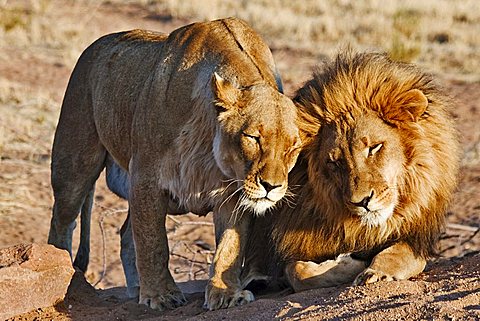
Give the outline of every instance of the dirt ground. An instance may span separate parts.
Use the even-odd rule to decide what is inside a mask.
[[[203,295],[196,292],[203,287],[214,250],[213,229],[210,215],[200,218],[193,215],[169,217],[167,224],[171,253],[170,269],[177,282],[181,281],[190,302],[184,307],[164,313],[158,313],[125,298],[125,283],[119,257],[119,231],[126,214],[127,204],[109,193],[105,186],[103,175],[97,185],[92,223],[91,262],[85,277],[95,288],[85,281],[82,275],[76,274],[69,290],[66,301],[56,306],[37,310],[14,318],[14,320],[127,320],[153,319],[158,320],[264,320],[273,319],[288,320],[311,319],[339,320],[343,319],[362,320],[373,319],[406,320],[480,320],[480,81],[435,72],[437,79],[456,100],[454,111],[464,151],[458,189],[448,212],[448,225],[440,243],[441,258],[430,262],[428,269],[414,280],[376,284],[359,287],[341,287],[324,289],[295,294],[283,293],[266,296],[246,306],[221,311],[205,312],[202,307]],[[75,59],[59,59],[54,48],[19,47],[2,44],[0,54],[0,248],[23,242],[46,242],[53,200],[49,180],[50,148],[62,98]],[[81,39],[83,47],[105,33],[135,28],[144,28],[167,32],[194,20],[154,14],[145,7],[133,4],[114,5],[105,2],[92,10],[87,22],[82,25],[89,36]],[[312,68],[324,59],[325,53],[298,50],[293,46],[274,46],[273,52],[284,80],[286,93],[291,94],[310,76]],[[74,25],[91,8],[60,1],[53,17]],[[78,243],[78,232],[73,243]]]

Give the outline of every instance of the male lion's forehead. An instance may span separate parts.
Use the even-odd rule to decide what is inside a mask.
[[[324,132],[326,137],[333,137],[338,140],[355,140],[360,139],[366,136],[378,136],[388,130],[389,126],[375,113],[363,113],[355,115],[355,117],[350,116],[340,117],[334,121],[328,123],[324,125]]]
[[[382,139],[386,135],[393,129],[387,124],[375,113],[369,113],[358,120],[356,125],[354,129],[354,135],[353,139],[360,140],[367,136],[370,140],[374,141],[378,139]]]

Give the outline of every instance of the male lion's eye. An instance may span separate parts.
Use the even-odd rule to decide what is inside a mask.
[[[338,157],[334,157],[336,156],[334,154],[330,154],[328,159],[327,160],[327,164],[331,166],[338,167],[336,168],[340,167],[340,161]]]
[[[241,134],[246,138],[256,143],[259,143],[260,141],[260,136],[256,135],[248,134],[244,132]]]
[[[337,169],[335,168],[340,168],[340,161],[338,160],[328,160],[327,162],[327,166],[328,165],[331,167]]]
[[[383,146],[383,144],[381,143],[374,145],[370,147],[368,152],[368,156],[372,156],[376,154]]]

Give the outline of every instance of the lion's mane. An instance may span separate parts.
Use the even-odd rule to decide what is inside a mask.
[[[369,53],[356,54],[348,51],[338,55],[335,61],[316,71],[311,79],[298,91],[295,99],[300,113],[300,128],[304,130],[307,143],[290,177],[291,186],[297,197],[294,208],[286,206],[273,216],[273,239],[277,249],[283,258],[289,260],[307,260],[318,261],[333,257],[341,253],[372,251],[379,250],[395,242],[404,241],[412,248],[415,254],[425,258],[435,254],[435,245],[444,226],[446,209],[455,187],[458,167],[458,140],[452,117],[449,112],[451,101],[442,89],[433,82],[432,78],[412,65],[393,61],[383,54]],[[320,165],[315,157],[320,126],[326,123],[334,123],[338,126],[354,126],[357,116],[373,110],[381,119],[397,129],[406,159],[405,168],[398,184],[400,198],[392,216],[384,226],[367,226],[359,224],[359,219],[339,212],[341,200],[333,197],[315,174]],[[391,122],[389,115],[402,112],[397,108],[404,108],[398,100],[402,94],[412,89],[419,89],[428,98],[428,107],[418,120],[399,123]]]

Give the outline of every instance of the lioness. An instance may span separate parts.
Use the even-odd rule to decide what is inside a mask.
[[[210,309],[224,308],[253,301],[252,292],[241,289],[239,277],[251,214],[262,214],[278,202],[287,191],[287,174],[295,163],[301,143],[295,122],[296,110],[292,101],[280,93],[273,59],[270,50],[258,35],[241,20],[231,18],[192,24],[174,31],[169,35],[140,30],[110,34],[99,39],[83,52],[72,74],[64,99],[52,151],[52,184],[55,200],[48,242],[71,252],[72,233],[79,210],[89,212],[95,182],[105,165],[107,154],[129,175],[129,201],[140,282],[139,302],[159,310],[177,307],[185,302],[168,269],[169,254],[165,226],[166,213],[182,213],[190,211],[203,215],[213,209],[217,242],[212,274],[206,290],[206,306]]]
[[[349,52],[342,54],[315,74],[298,92],[295,98],[299,115],[299,127],[309,138],[289,178],[290,184],[298,187],[292,190],[296,195],[293,207],[284,206],[276,210],[266,219],[276,248],[286,265],[287,276],[296,291],[348,282],[363,284],[386,280],[408,279],[424,270],[427,258],[434,253],[434,248],[444,224],[446,208],[455,187],[459,161],[459,147],[456,130],[449,111],[450,103],[442,90],[433,82],[432,78],[411,65],[391,61],[385,55],[370,53],[356,54]],[[350,257],[341,254],[353,253]],[[336,261],[331,260],[340,255]]]

